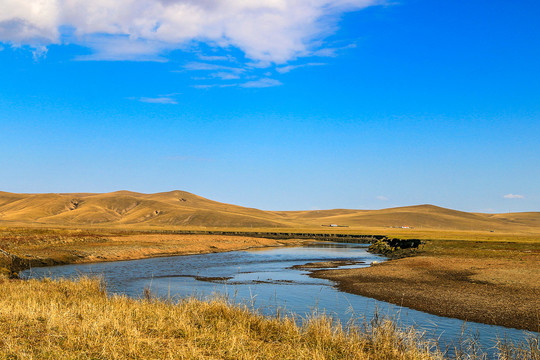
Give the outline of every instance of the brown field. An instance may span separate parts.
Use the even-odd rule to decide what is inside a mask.
[[[446,241],[428,241],[415,257],[393,260],[362,269],[325,270],[313,272],[313,276],[336,281],[340,289],[347,291],[438,315],[457,318],[465,320],[531,330],[540,332],[540,242],[496,242]]]

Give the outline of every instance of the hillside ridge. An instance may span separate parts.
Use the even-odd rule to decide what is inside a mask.
[[[337,209],[294,211],[268,211],[214,201],[185,191],[178,190],[149,194],[121,190],[107,193],[42,193],[30,194],[12,193],[0,191],[0,225],[9,224],[80,225],[94,225],[131,227],[136,226],[182,226],[282,228],[327,226],[334,225],[346,227],[374,227],[501,231],[527,231],[540,232],[540,212],[505,213],[497,214],[472,213],[445,208],[429,204],[416,205],[376,210]]]

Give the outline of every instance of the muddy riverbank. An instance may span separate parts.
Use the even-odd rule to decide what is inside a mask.
[[[354,269],[316,270],[312,272],[311,276],[335,281],[339,290],[380,300],[441,316],[450,317],[477,322],[534,331],[540,331],[540,252],[532,250],[518,252],[507,250],[506,256],[501,256],[497,250],[493,250],[491,255],[483,251],[484,256],[475,256],[474,249],[469,255],[445,254],[419,256],[388,261],[366,268]]]

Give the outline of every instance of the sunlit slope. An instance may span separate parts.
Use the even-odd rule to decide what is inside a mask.
[[[44,224],[87,225],[97,224],[126,225],[144,224],[151,225],[197,226],[246,227],[287,227],[289,223],[283,223],[279,217],[263,211],[215,202],[186,192],[178,191],[154,194],[143,194],[125,191],[103,194],[20,194],[0,193],[0,221],[39,223]]]
[[[315,217],[313,212],[291,212],[290,216],[291,220],[299,221],[303,220],[311,223],[332,224],[354,227],[410,227],[428,229],[463,230],[473,230],[488,231],[493,230],[510,232],[515,231],[540,230],[540,212],[497,214],[470,213],[429,205],[418,205],[378,210],[343,210],[317,211],[319,216]]]
[[[175,191],[152,194],[145,194],[126,191],[120,191],[112,193],[94,194],[83,193],[71,194],[17,194],[0,192],[0,223],[19,223],[38,224],[123,226],[127,228],[141,226],[186,226],[276,228],[318,228],[323,229],[322,225],[333,224],[353,228],[380,227],[413,227],[419,229],[463,230],[519,232],[540,232],[540,212],[494,214],[470,213],[443,208],[431,205],[422,205],[376,210],[361,210],[341,209],[310,211],[266,211],[217,202],[183,191]]]
[[[496,218],[490,218],[484,214],[476,214],[447,209],[431,205],[420,205],[414,206],[394,208],[378,210],[350,212],[320,217],[312,220],[322,221],[333,224],[363,227],[369,226],[382,227],[403,227],[401,226],[428,228],[437,228],[461,230],[467,230],[471,229],[480,230],[487,230],[506,226],[505,222]]]

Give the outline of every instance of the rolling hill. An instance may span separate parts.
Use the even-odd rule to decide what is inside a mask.
[[[471,213],[448,209],[431,205],[421,205],[375,210],[362,210],[340,209],[313,211],[266,211],[217,202],[183,191],[174,190],[170,192],[147,194],[126,191],[98,194],[88,193],[54,194],[20,194],[0,192],[0,225],[18,224],[82,226],[155,227],[227,227],[242,228],[246,227],[259,228],[312,228],[333,224],[355,228],[378,227],[399,227],[406,226],[423,229],[433,229],[479,231],[516,231],[540,233],[540,212],[493,214]]]

